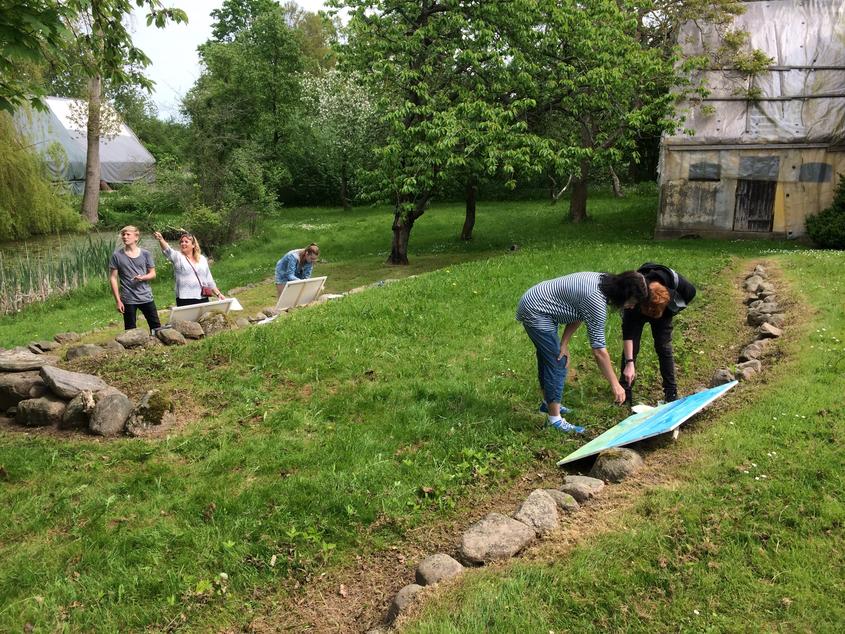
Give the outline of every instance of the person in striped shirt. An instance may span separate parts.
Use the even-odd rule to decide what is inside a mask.
[[[527,290],[518,303],[516,319],[521,322],[536,349],[539,382],[543,400],[539,409],[548,413],[548,424],[561,431],[582,433],[585,428],[572,425],[561,416],[563,389],[569,366],[569,341],[580,325],[585,323],[596,363],[610,385],[615,403],[624,403],[626,394],[616,377],[606,346],[605,331],[608,305],[618,308],[631,308],[648,297],[648,289],[644,276],[636,271],[626,271],[617,275],[608,273],[580,272],[541,282]],[[564,328],[560,338],[557,331],[562,324]]]

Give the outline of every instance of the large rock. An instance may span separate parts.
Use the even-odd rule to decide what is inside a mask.
[[[484,518],[470,527],[462,536],[460,550],[461,556],[467,561],[481,564],[506,559],[518,553],[535,539],[535,533],[534,529],[515,519],[496,513],[491,513]]]
[[[48,395],[39,398],[23,400],[17,405],[16,420],[18,424],[30,427],[41,426],[57,426],[61,423],[62,417],[66,408],[66,403],[62,400]]]
[[[97,358],[105,355],[107,350],[103,347],[95,344],[83,344],[71,347],[67,350],[66,357],[66,361],[72,361],[79,358],[88,357],[92,357]]]
[[[0,412],[15,406],[22,400],[36,398],[43,396],[47,393],[47,388],[38,371],[26,371],[28,372],[0,373]]]
[[[217,333],[225,330],[229,328],[228,322],[225,316],[220,313],[205,313],[200,318],[199,322],[206,336],[210,336]]]
[[[591,477],[611,482],[620,482],[640,469],[644,464],[642,457],[636,451],[621,447],[616,447],[600,452],[590,472]]]
[[[112,339],[103,344],[103,348],[110,353],[121,353],[126,350],[124,346],[118,342],[116,340]]]
[[[126,348],[132,348],[139,347],[147,343],[150,338],[150,333],[145,329],[135,328],[133,329],[127,330],[115,337],[116,341]]]
[[[163,328],[158,330],[156,335],[161,342],[168,346],[175,345],[185,345],[187,342],[185,337],[180,332],[173,328]]]
[[[158,426],[171,420],[175,409],[175,405],[172,399],[158,389],[146,392],[134,409],[127,425],[127,429],[131,429],[131,435],[136,435],[143,430],[153,426]]]
[[[759,337],[764,338],[777,338],[783,336],[783,330],[767,322],[765,322],[758,328],[757,332]]]
[[[415,580],[418,585],[423,586],[434,585],[444,580],[452,578],[459,575],[464,572],[465,568],[456,560],[447,554],[439,553],[425,558],[418,566],[415,573]]]
[[[757,264],[753,270],[752,275],[756,275],[760,277],[765,279],[767,276],[767,272],[765,267],[761,264]]]
[[[80,429],[88,426],[90,416],[96,405],[93,393],[89,391],[82,391],[68,403],[60,424],[61,429]]]
[[[41,341],[36,341],[31,344],[39,348],[43,352],[49,352],[53,351],[57,349],[62,345],[57,342],[46,340],[39,340]]]
[[[99,377],[93,375],[69,371],[45,365],[40,372],[43,380],[53,393],[66,400],[74,399],[81,391],[97,392],[109,386]]]
[[[556,501],[545,491],[537,488],[528,496],[514,516],[515,519],[533,528],[538,535],[542,535],[557,529],[559,525],[559,519]]]
[[[199,339],[205,336],[202,326],[197,321],[180,321],[171,325],[171,328],[179,332],[184,337],[190,339]]]
[[[752,379],[757,373],[754,367],[748,366],[738,369],[737,379],[744,382]]]
[[[423,590],[423,587],[417,584],[409,584],[401,589],[397,594],[391,604],[386,618],[388,623],[393,623],[414,601],[419,592]]]
[[[127,396],[117,391],[110,391],[106,395],[98,398],[89,422],[89,428],[93,433],[104,436],[112,436],[120,434],[123,430],[133,410],[133,404]]]
[[[745,290],[751,293],[755,293],[759,290],[760,286],[763,282],[762,276],[755,275],[750,275],[745,281],[743,286]]]
[[[773,313],[775,314],[770,314],[765,318],[764,323],[768,323],[775,327],[779,328],[783,328],[787,317],[782,313]]]
[[[63,333],[59,333],[54,336],[55,341],[60,344],[74,343],[80,340],[81,336],[77,333],[73,332],[67,332]]]
[[[0,371],[7,372],[19,372],[31,370],[37,370],[46,365],[54,365],[58,363],[58,358],[54,356],[45,354],[35,354],[28,350],[20,349],[0,351]]]
[[[573,496],[556,489],[544,489],[556,502],[559,512],[570,513],[574,512],[580,509],[580,506]]]
[[[710,388],[729,383],[735,380],[734,374],[728,368],[719,368],[714,373],[710,382]]]
[[[754,359],[749,361],[743,362],[737,364],[737,369],[742,370],[746,368],[751,368],[757,372],[760,372],[762,369],[762,362],[756,359]]]
[[[567,475],[562,486],[559,490],[571,496],[580,504],[582,504],[599,493],[605,486],[603,480],[597,479],[592,477],[575,475]]]
[[[764,355],[770,340],[766,339],[761,339],[753,342],[745,347],[740,353],[738,359],[741,362],[760,358]]]

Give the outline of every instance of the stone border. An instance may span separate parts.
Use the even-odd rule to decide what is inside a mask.
[[[733,368],[720,368],[716,370],[709,386],[714,387],[735,380],[748,381],[762,371],[764,358],[772,340],[781,337],[784,333],[783,328],[787,319],[779,302],[774,284],[770,280],[766,268],[761,264],[757,264],[751,273],[745,277],[742,286],[746,294],[745,300],[747,324],[755,328],[755,338],[742,349]]]
[[[463,534],[455,558],[443,552],[432,555],[420,562],[415,573],[415,583],[404,586],[395,596],[382,623],[369,630],[369,634],[381,634],[390,630],[395,621],[424,595],[424,588],[458,576],[472,568],[514,557],[534,541],[558,529],[563,516],[573,513],[601,492],[607,482],[620,482],[644,466],[643,455],[629,448],[618,447],[599,452],[589,476],[567,475],[559,489],[534,489],[511,516],[493,512],[473,524]],[[763,265],[757,264],[752,272],[744,278],[743,287],[748,292],[745,300],[747,324],[756,328],[755,339],[743,349],[739,356],[736,373],[727,368],[717,370],[711,382],[711,388],[732,381],[736,378],[746,382],[762,370],[761,359],[772,339],[782,336],[785,317],[781,305],[776,301],[775,289]]]

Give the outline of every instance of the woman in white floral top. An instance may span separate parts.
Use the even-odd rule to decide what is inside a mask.
[[[184,306],[208,302],[211,296],[217,299],[225,299],[224,295],[218,289],[211,273],[207,258],[202,254],[196,237],[186,232],[182,233],[179,238],[179,252],[173,250],[169,245],[160,232],[154,232],[154,236],[158,241],[164,255],[173,265],[175,284],[176,306]]]

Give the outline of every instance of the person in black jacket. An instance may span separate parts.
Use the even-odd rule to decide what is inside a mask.
[[[672,345],[673,317],[687,306],[696,295],[696,289],[690,282],[670,268],[655,263],[645,263],[638,270],[645,278],[649,288],[649,297],[634,308],[624,309],[622,319],[623,353],[620,383],[626,391],[626,403],[630,405],[632,401],[632,387],[636,378],[636,359],[639,351],[642,332],[646,323],[650,324],[656,353],[658,357],[666,403],[677,399],[677,389]]]

